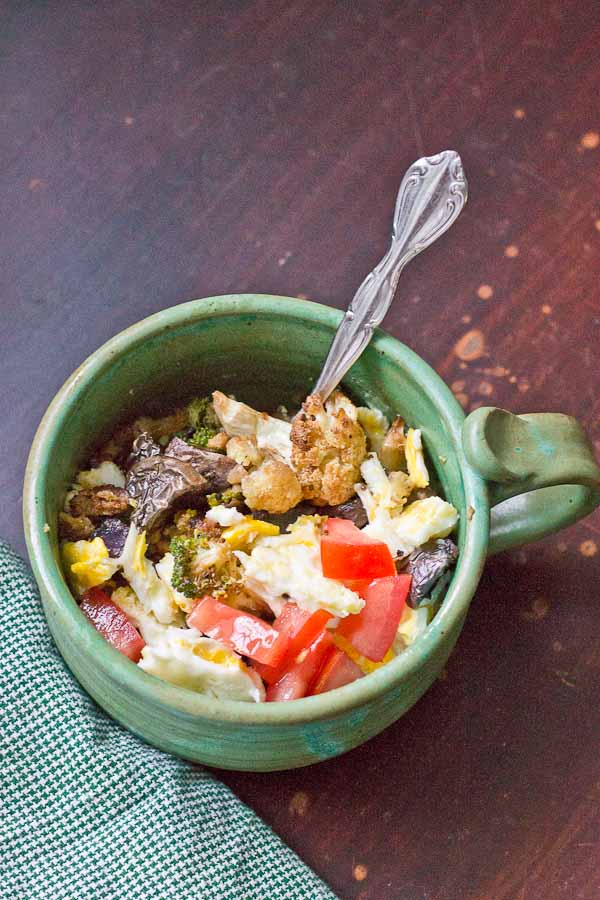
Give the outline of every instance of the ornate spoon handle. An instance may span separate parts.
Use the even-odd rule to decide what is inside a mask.
[[[326,399],[360,355],[370,340],[373,330],[383,319],[393,299],[400,274],[407,263],[448,229],[458,216],[467,199],[467,185],[459,155],[454,151],[444,151],[434,156],[422,158],[413,163],[402,180],[396,203],[390,248],[382,260],[367,276],[358,289],[335,335],[322,371],[313,391]]]

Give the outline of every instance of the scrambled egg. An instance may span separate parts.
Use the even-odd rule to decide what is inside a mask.
[[[291,432],[291,423],[269,416],[263,413],[259,415],[256,430],[256,435],[258,450],[267,451],[278,457],[290,467],[292,457]]]
[[[388,477],[376,456],[370,455],[360,468],[367,486],[357,485],[357,491],[367,513],[369,524],[364,528],[365,533],[386,543],[393,555],[409,553],[430,539],[447,536],[458,522],[458,513],[452,505],[436,496],[416,501],[403,508],[406,497],[413,485],[412,478],[395,473]]]
[[[164,624],[176,622],[181,617],[175,594],[170,584],[160,577],[151,561],[145,556],[146,546],[146,539],[145,532],[139,533],[133,523],[129,530],[128,536],[121,555],[118,561],[121,565],[125,576],[146,611],[153,613],[158,621]]]
[[[108,484],[122,488],[125,488],[125,478],[121,470],[114,462],[108,461],[104,461],[98,467],[88,470],[80,471],[77,476],[77,482],[76,487],[83,488],[90,488]]]
[[[357,419],[367,435],[369,450],[379,454],[389,427],[389,422],[382,412],[376,409],[372,409],[367,407],[357,407]]]
[[[377,517],[378,512],[384,511],[392,515],[396,515],[400,513],[413,489],[412,481],[408,475],[401,471],[386,473],[378,457],[374,454],[370,454],[360,468],[366,485],[356,485],[356,490],[371,522]]]
[[[233,550],[240,550],[253,543],[258,537],[265,536],[274,536],[279,535],[280,529],[277,525],[247,516],[242,518],[242,520],[228,528],[222,533],[222,537]]]
[[[90,541],[82,540],[75,542],[68,541],[63,543],[61,551],[64,565],[75,590],[79,595],[87,589],[101,584],[112,577],[120,566],[118,560],[112,559],[104,542],[99,536]]]
[[[406,606],[403,612],[392,647],[393,653],[397,655],[416,640],[427,628],[429,613],[427,607],[421,607],[416,609]]]
[[[161,638],[169,626],[160,623],[152,612],[147,612],[130,587],[119,587],[112,592],[111,599],[128,617],[141,634],[146,643],[151,644]]]
[[[266,601],[277,615],[287,598],[292,598],[300,607],[312,611],[324,609],[341,618],[361,611],[365,601],[338,581],[323,576],[320,555],[320,538],[315,517],[304,516],[292,525],[287,533],[274,537],[260,538],[250,554],[237,551],[236,555],[242,564],[244,582],[249,589]]]
[[[370,513],[368,507],[369,524],[364,528],[365,533],[386,543],[393,555],[406,555],[429,540],[447,536],[455,526],[458,520],[458,513],[452,505],[438,497],[431,497],[411,503],[398,516],[393,516],[383,508],[377,508]]]
[[[221,504],[209,509],[206,514],[205,518],[209,521],[217,524],[222,527],[228,527],[243,521],[246,517],[234,507],[227,507]]]
[[[260,679],[246,667],[239,656],[215,640],[201,636],[196,630],[169,626],[163,634],[143,649],[139,666],[147,672],[169,682],[218,699],[259,702],[265,699],[264,688]]]
[[[417,488],[426,488],[429,484],[429,477],[424,458],[422,446],[421,433],[420,429],[415,429],[409,428],[406,437],[405,450],[408,473],[414,487]]]

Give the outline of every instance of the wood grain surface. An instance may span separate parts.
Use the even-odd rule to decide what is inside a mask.
[[[194,297],[242,290],[301,295],[341,308],[385,247],[399,178],[413,159],[451,146],[461,152],[470,183],[470,204],[450,233],[408,268],[385,326],[434,365],[468,410],[490,402],[516,411],[561,410],[581,417],[600,450],[599,300],[600,220],[600,8],[596,0],[488,0],[333,2],[326,0],[84,3],[0,2],[0,289],[2,350],[0,361],[2,444],[0,534],[23,550],[19,505],[24,462],[38,419],[61,382],[100,342],[149,313]],[[598,688],[600,684],[600,516],[595,516],[550,540],[491,560],[446,675],[406,717],[368,745],[329,763],[285,774],[224,776],[227,783],[262,815],[344,899],[370,900],[590,900],[600,895],[600,793]],[[465,361],[465,334],[472,331],[481,356]]]

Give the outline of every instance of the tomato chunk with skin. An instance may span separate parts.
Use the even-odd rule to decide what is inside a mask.
[[[382,660],[392,644],[409,594],[412,576],[404,574],[374,579],[361,593],[366,603],[360,613],[346,617],[340,623],[336,632],[343,637],[362,655],[373,661],[378,662]]]
[[[250,614],[236,610],[210,596],[206,596],[199,601],[187,618],[188,625],[208,636],[223,643],[238,653],[270,666],[276,666],[286,654],[289,638],[279,632],[259,618]]]
[[[266,694],[266,700],[270,702],[295,700],[306,696],[323,663],[324,657],[332,645],[332,638],[327,631],[323,630],[311,644],[310,646],[301,651],[294,661],[286,668],[280,678],[273,684],[268,687]]]
[[[311,689],[311,695],[317,695],[343,686],[363,677],[363,673],[359,666],[354,663],[343,650],[332,646],[325,658],[323,665]]]
[[[281,661],[277,667],[254,664],[255,668],[267,684],[274,684],[281,676],[286,666],[294,660],[302,650],[309,646],[332,617],[330,613],[324,610],[318,610],[314,613],[300,608],[297,604],[289,602],[284,605],[280,614],[272,623],[272,627],[283,634],[287,634],[289,642],[285,657]]]
[[[81,599],[80,608],[95,628],[107,641],[124,655],[135,662],[139,661],[145,642],[127,616],[112,600],[106,592],[97,587],[92,587],[83,594]]]
[[[375,578],[394,575],[396,571],[392,554],[384,542],[368,537],[349,520],[330,518],[327,522],[325,531],[321,537],[321,558],[323,574],[327,577],[343,581],[362,580],[370,581]]]

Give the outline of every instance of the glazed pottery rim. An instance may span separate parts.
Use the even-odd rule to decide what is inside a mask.
[[[185,302],[153,314],[114,336],[89,356],[65,382],[48,407],[34,438],[26,469],[23,502],[25,534],[32,567],[37,580],[57,612],[60,625],[67,621],[71,638],[84,644],[130,697],[171,707],[195,717],[257,725],[294,724],[338,716],[388,692],[426,663],[445,634],[460,626],[478,583],[485,559],[489,530],[489,504],[484,480],[466,463],[460,437],[465,414],[446,384],[421,357],[381,329],[376,330],[371,346],[409,374],[424,390],[444,421],[458,461],[468,511],[464,540],[455,575],[439,612],[418,640],[390,663],[351,684],[324,694],[285,703],[255,703],[214,699],[161,680],[145,672],[107,643],[84,616],[64,581],[46,530],[46,490],[48,466],[62,425],[91,381],[136,345],[156,335],[204,319],[252,316],[302,320],[334,332],[343,314],[338,310],[312,301],[265,294],[226,294]]]

